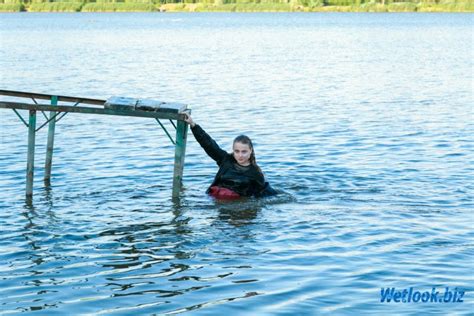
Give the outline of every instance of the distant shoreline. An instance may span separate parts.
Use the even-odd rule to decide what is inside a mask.
[[[0,12],[115,12],[251,12],[337,12],[391,12],[395,13],[400,12],[409,12],[474,13],[474,3],[423,3],[399,2],[384,4],[371,2],[358,5],[329,5],[307,6],[292,1],[291,3],[248,3],[216,4],[194,3],[169,3],[165,4],[141,3],[136,2],[132,3],[126,2],[115,3],[97,2],[92,3],[78,2],[49,2],[25,4],[21,2],[13,3],[0,3]]]

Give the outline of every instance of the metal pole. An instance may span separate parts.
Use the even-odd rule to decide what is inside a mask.
[[[50,184],[51,174],[52,162],[54,143],[54,137],[56,120],[55,116],[56,112],[50,110],[50,119],[48,127],[48,134],[46,154],[45,168],[44,179],[45,184],[49,186]],[[51,105],[57,105],[58,101],[58,96],[51,96]]]
[[[174,169],[173,180],[172,197],[175,198],[179,197],[180,190],[182,186],[182,180],[183,174],[186,145],[188,125],[186,122],[180,120],[177,122],[176,135],[175,156]]]
[[[30,110],[29,113],[28,139],[28,146],[27,163],[26,196],[27,200],[32,198],[33,190],[34,166],[35,139],[36,119],[36,110]]]

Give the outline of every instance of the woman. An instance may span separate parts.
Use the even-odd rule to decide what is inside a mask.
[[[208,188],[207,193],[214,197],[221,199],[233,199],[241,197],[248,197],[252,196],[259,197],[267,196],[277,194],[265,180],[264,176],[255,159],[255,155],[252,142],[248,136],[241,135],[236,138],[233,143],[233,153],[229,154],[218,146],[216,142],[197,124],[193,120],[190,115],[186,115],[185,121],[190,125],[194,136],[198,142],[205,151],[218,165],[219,169],[211,186]]]

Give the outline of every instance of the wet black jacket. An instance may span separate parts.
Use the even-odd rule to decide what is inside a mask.
[[[209,156],[216,162],[219,167],[219,169],[211,186],[218,186],[230,189],[242,196],[254,196],[258,197],[272,195],[276,193],[265,181],[263,173],[255,165],[243,166],[239,165],[233,156],[222,149],[218,145],[198,124],[191,128],[191,129],[197,141]]]

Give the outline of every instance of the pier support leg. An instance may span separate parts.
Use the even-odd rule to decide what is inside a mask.
[[[48,124],[48,135],[46,153],[44,180],[45,185],[50,186],[51,174],[52,162],[54,143],[54,139],[56,119],[54,117],[56,114],[56,112],[52,111],[50,113],[50,120]],[[58,100],[58,96],[51,96],[51,105],[57,105]]]
[[[29,110],[29,114],[28,137],[28,146],[27,163],[26,186],[26,199],[31,201],[33,192],[34,165],[35,142],[36,124],[36,110]]]
[[[177,122],[176,133],[175,158],[173,180],[172,197],[175,198],[179,197],[180,190],[182,186],[182,182],[184,163],[186,147],[187,136],[188,124],[185,122],[180,120]]]

